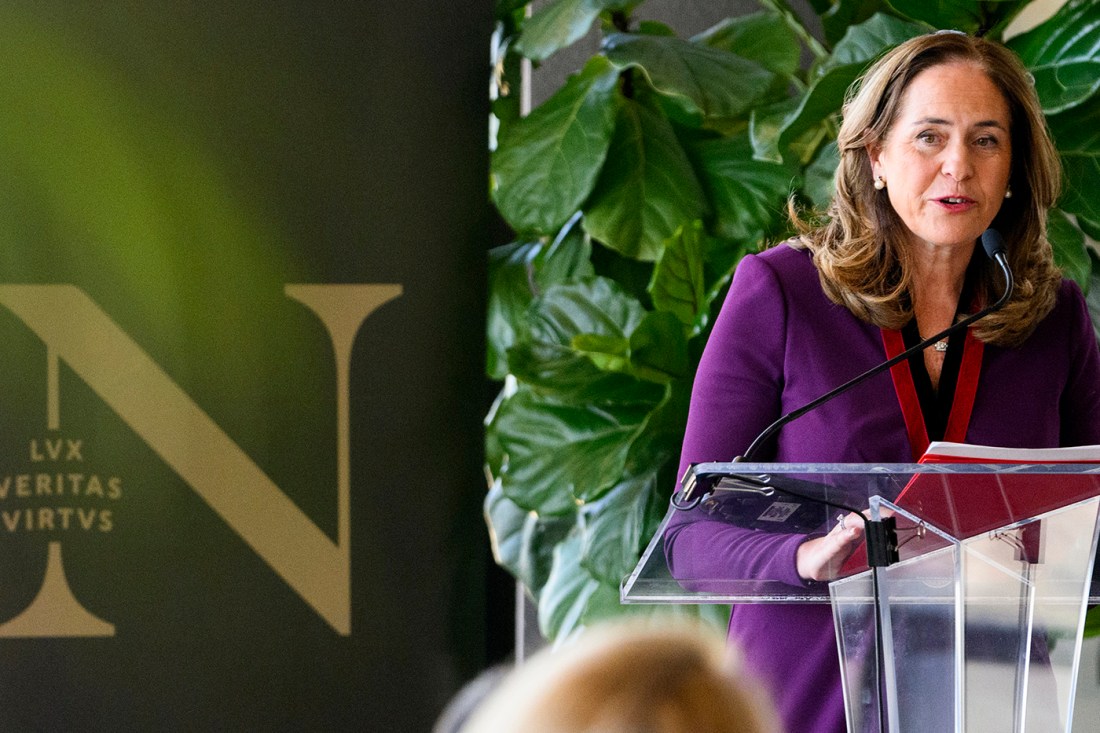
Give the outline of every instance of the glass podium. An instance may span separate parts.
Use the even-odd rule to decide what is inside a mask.
[[[1100,509],[1100,464],[785,464],[711,463],[694,465],[684,481],[701,500],[688,510],[671,507],[633,572],[621,584],[622,603],[828,603],[833,606],[849,733],[916,731],[1069,731],[1087,606],[1100,602],[1100,584],[1092,581]],[[890,563],[870,569],[863,546],[847,562],[840,578],[827,584],[790,585],[770,578],[674,578],[665,557],[663,540],[670,523],[702,521],[727,523],[749,532],[824,533],[852,508],[892,529]]]

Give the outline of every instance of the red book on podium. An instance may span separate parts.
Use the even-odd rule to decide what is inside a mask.
[[[1100,494],[1100,473],[1018,473],[1004,470],[974,473],[919,473],[914,475],[892,503],[905,509],[957,539],[965,539],[1052,511]],[[919,463],[958,464],[1100,464],[1100,445],[1048,449],[1018,449],[933,441]],[[840,576],[846,576],[867,569],[865,546],[861,545],[844,564]]]

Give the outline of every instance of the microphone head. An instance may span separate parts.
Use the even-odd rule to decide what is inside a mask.
[[[982,233],[981,238],[982,245],[987,255],[991,259],[995,259],[997,254],[1004,254],[1006,249],[1002,235],[995,229],[989,228]]]

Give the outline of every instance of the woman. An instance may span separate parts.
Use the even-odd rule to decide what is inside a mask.
[[[757,460],[785,462],[912,462],[936,439],[1029,448],[1100,443],[1100,355],[1080,289],[1058,275],[1046,235],[1046,213],[1057,197],[1060,171],[1028,73],[1011,53],[996,43],[943,31],[911,40],[886,53],[865,75],[844,109],[835,197],[825,224],[787,243],[741,261],[696,376],[680,469],[696,462],[732,460],[771,422],[999,297],[1004,287],[996,270],[975,245],[989,226],[1002,232],[1017,285],[1007,306],[889,373],[883,373],[785,426]],[[772,691],[788,731],[843,731],[845,727],[840,673],[830,609],[824,605],[740,605],[733,610],[729,634]],[[673,520],[664,540],[670,567],[678,578],[764,577],[799,586],[829,579],[862,538],[859,524],[851,521],[822,536],[755,533],[684,513]]]

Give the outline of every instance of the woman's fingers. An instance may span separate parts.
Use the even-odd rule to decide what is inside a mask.
[[[799,546],[796,557],[797,570],[800,576],[808,580],[822,581],[834,579],[839,572],[844,562],[852,553],[864,536],[862,516],[853,513],[841,517],[827,535],[808,540]]]

